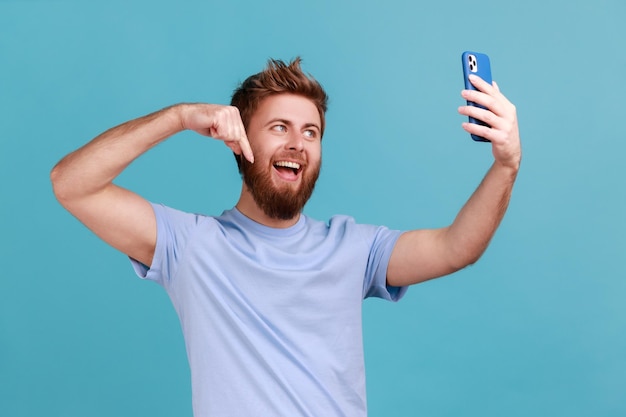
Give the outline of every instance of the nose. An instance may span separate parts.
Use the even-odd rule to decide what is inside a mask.
[[[285,145],[286,148],[290,150],[302,151],[304,148],[304,141],[300,133],[296,131],[291,131],[288,136],[288,139]]]

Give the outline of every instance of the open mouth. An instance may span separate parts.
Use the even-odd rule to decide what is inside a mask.
[[[273,165],[276,170],[279,174],[281,178],[288,180],[295,180],[298,176],[302,169],[301,164],[295,162],[289,161],[276,161]]]

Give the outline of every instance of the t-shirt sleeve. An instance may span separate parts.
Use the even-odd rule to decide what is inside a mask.
[[[398,287],[387,285],[387,269],[392,252],[401,233],[400,231],[392,230],[382,226],[376,228],[373,239],[368,260],[364,285],[364,298],[373,297],[382,298],[391,301],[398,301],[406,292],[409,287]]]
[[[136,273],[140,278],[154,281],[164,286],[168,285],[171,279],[176,274],[177,268],[182,257],[189,238],[198,222],[198,215],[187,213],[167,207],[163,205],[151,203],[155,215],[157,227],[157,240],[152,263],[149,267],[130,257],[131,263]]]

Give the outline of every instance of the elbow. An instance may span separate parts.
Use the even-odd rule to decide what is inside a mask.
[[[463,268],[465,268],[473,265],[478,262],[479,258],[480,260],[481,255],[479,255],[477,256],[471,257],[467,259],[465,263]]]
[[[464,233],[464,235],[452,237],[448,240],[448,248],[447,255],[449,260],[448,264],[456,271],[463,269],[476,263],[482,256],[486,250],[489,244],[490,238],[481,237],[477,237],[470,233]]]
[[[53,192],[56,198],[59,199],[59,197],[62,193],[62,189],[60,185],[61,183],[61,177],[60,170],[57,163],[52,169],[50,173],[50,178],[52,189]]]
[[[481,258],[483,253],[484,253],[484,250],[480,250],[479,252],[471,254],[468,254],[467,258],[465,260],[465,266],[470,266],[476,263]]]
[[[65,206],[68,199],[70,195],[70,188],[63,172],[63,170],[59,163],[52,168],[50,174],[50,178],[52,189],[54,195],[61,205]]]
[[[452,260],[450,263],[451,268],[456,272],[457,271],[463,269],[476,263],[480,259],[486,248],[482,248],[478,250],[467,250],[460,253],[457,252],[453,257],[452,255]]]

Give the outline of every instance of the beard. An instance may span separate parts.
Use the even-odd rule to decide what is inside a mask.
[[[243,157],[241,167],[243,180],[250,192],[255,202],[263,211],[268,217],[279,220],[288,220],[292,219],[301,212],[304,206],[311,196],[320,173],[321,161],[317,166],[313,167],[307,165],[301,173],[301,177],[300,184],[295,188],[290,184],[287,183],[276,186],[273,182],[271,176],[271,172],[267,171],[260,163],[251,164]]]

